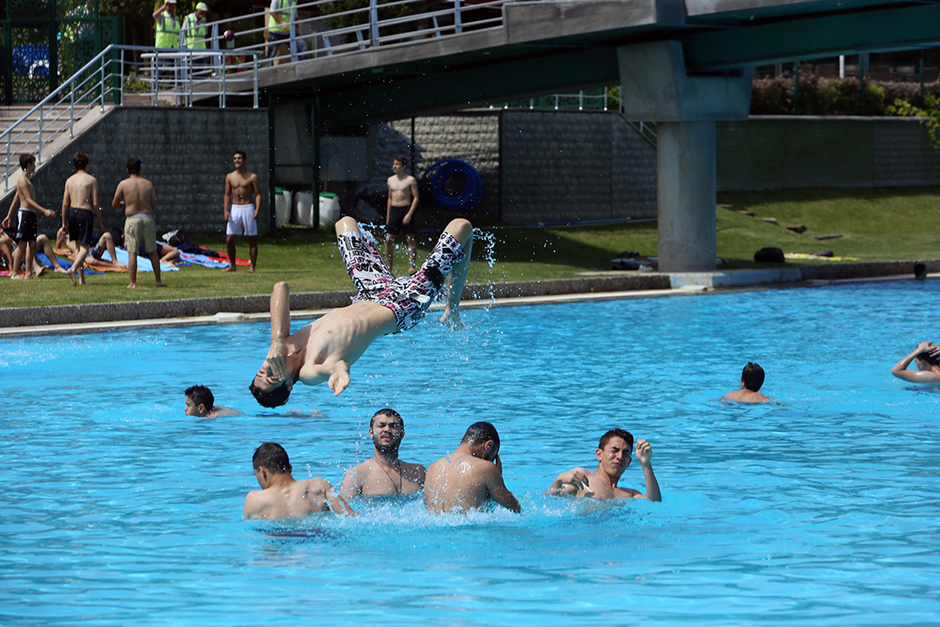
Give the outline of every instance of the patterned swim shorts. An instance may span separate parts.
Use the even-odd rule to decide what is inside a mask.
[[[413,275],[396,278],[388,269],[373,239],[358,232],[344,232],[338,236],[338,245],[349,275],[358,291],[352,302],[375,302],[390,309],[395,314],[398,333],[414,327],[425,315],[430,305],[439,293],[447,276],[455,264],[464,258],[466,254],[457,240],[447,232],[442,233],[434,248],[420,269]]]

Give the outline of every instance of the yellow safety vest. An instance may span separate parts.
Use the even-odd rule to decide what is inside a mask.
[[[187,49],[206,49],[207,26],[205,20],[198,21],[195,12],[186,16],[183,23],[184,35],[184,44]]]
[[[296,5],[296,0],[276,0],[275,7],[275,11],[284,22],[283,24],[279,23],[269,14],[268,19],[268,26],[269,30],[277,32],[289,32],[292,10]]]
[[[165,11],[156,17],[156,28],[155,46],[158,48],[179,48],[179,40],[180,24],[176,16]]]

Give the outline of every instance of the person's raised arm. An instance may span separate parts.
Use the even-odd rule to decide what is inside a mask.
[[[282,281],[275,284],[270,300],[271,332],[271,345],[267,357],[268,364],[272,374],[279,379],[284,379],[284,365],[286,350],[284,341],[290,334],[290,291],[288,283]]]
[[[573,495],[579,497],[588,497],[593,496],[593,492],[589,489],[589,479],[582,469],[578,468],[560,474],[544,493],[547,495]]]
[[[500,457],[497,455],[495,461],[495,466],[493,470],[489,472],[485,482],[485,486],[491,499],[506,508],[516,513],[521,513],[521,506],[513,494],[506,488],[502,474],[502,466]]]
[[[641,464],[643,469],[646,486],[646,495],[636,495],[641,498],[646,498],[655,502],[662,502],[662,497],[659,485],[654,473],[651,463],[651,448],[648,442],[643,439],[636,441],[636,455],[637,459]]]
[[[159,15],[166,11],[167,9],[168,3],[164,2],[164,4],[154,11],[152,15],[153,19],[157,19]]]
[[[909,366],[919,354],[930,351],[933,342],[926,341],[920,343],[914,351],[895,364],[891,369],[891,373],[896,377],[909,382],[915,383],[922,382],[927,379],[934,380],[937,376],[930,372],[907,370]]]

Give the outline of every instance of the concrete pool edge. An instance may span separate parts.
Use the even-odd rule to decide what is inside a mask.
[[[913,261],[898,261],[759,269],[721,270],[694,273],[618,272],[613,277],[607,273],[571,279],[467,285],[461,307],[473,308],[573,301],[684,295],[713,291],[763,288],[867,280],[889,280],[911,275]],[[267,319],[270,298],[266,295],[131,302],[0,309],[0,337],[23,335],[106,330],[115,328],[181,326],[200,324],[244,322]],[[354,291],[292,293],[292,316],[296,318],[316,317],[327,310],[348,304]],[[928,269],[940,268],[940,260],[927,260]]]

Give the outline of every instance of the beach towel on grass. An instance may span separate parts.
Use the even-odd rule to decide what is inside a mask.
[[[153,272],[153,267],[149,258],[147,257],[138,256],[137,263],[137,268],[138,272]],[[129,263],[129,256],[127,250],[123,248],[116,248],[117,261],[126,265]],[[161,263],[160,268],[162,272],[173,271],[178,271],[178,268]]]
[[[44,252],[39,252],[35,255],[38,262],[50,269],[54,267],[50,260]],[[60,266],[66,270],[70,269],[72,265],[72,261],[63,258],[58,255],[55,255]],[[103,274],[102,272],[93,270],[86,265],[84,270],[85,274]]]
[[[200,254],[197,254],[181,252],[180,255],[183,260],[193,264],[209,268],[221,269],[230,267],[230,262]]]

